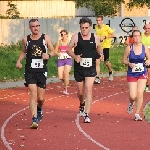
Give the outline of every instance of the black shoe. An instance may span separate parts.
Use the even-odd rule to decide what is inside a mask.
[[[42,120],[43,116],[43,112],[41,111],[37,111],[37,116],[38,122]]]

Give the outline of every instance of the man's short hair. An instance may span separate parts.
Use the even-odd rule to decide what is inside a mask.
[[[97,18],[101,18],[102,21],[104,17],[102,16],[104,15],[99,15],[95,17]]]
[[[31,19],[30,21],[29,19],[29,25],[32,21],[33,22],[39,21],[38,22],[40,21],[37,19]]]
[[[80,19],[79,24],[81,25],[82,24],[89,23],[91,27],[92,26],[92,22],[91,19],[88,18],[88,17],[84,17]]]

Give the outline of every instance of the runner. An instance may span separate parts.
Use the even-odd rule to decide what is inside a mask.
[[[90,120],[89,116],[90,110],[92,103],[92,89],[96,74],[96,61],[97,53],[102,55],[103,52],[100,46],[100,41],[99,37],[90,32],[91,30],[92,23],[91,19],[87,18],[88,17],[83,17],[79,22],[81,31],[78,33],[76,33],[72,36],[71,41],[68,48],[68,53],[73,59],[74,57],[74,75],[76,82],[77,80],[78,97],[80,101],[79,111],[79,115],[82,116],[84,116],[84,122],[86,123],[90,123]],[[73,53],[72,48],[74,48],[74,52]]]
[[[130,102],[127,111],[129,114],[133,112],[134,103],[135,105],[136,103],[135,121],[142,121],[142,119],[140,116],[140,110],[142,106],[143,100],[143,94],[145,87],[147,79],[147,71],[146,66],[150,64],[150,56],[148,48],[141,43],[141,32],[138,30],[134,30],[132,34],[133,40],[133,44],[128,46],[127,47],[125,50],[124,55],[122,60],[124,64],[128,66],[127,77],[128,86],[129,90],[129,98]],[[145,57],[145,55],[147,59],[148,60],[144,61]],[[129,57],[129,61],[128,59]]]
[[[58,69],[58,75],[59,79],[63,81],[64,87],[64,89],[63,94],[67,95],[69,94],[67,90],[67,87],[69,83],[69,73],[71,70],[72,64],[72,60],[71,56],[68,55],[66,51],[67,51],[68,43],[69,43],[68,36],[68,32],[65,30],[63,30],[60,32],[61,36],[61,40],[59,40],[56,44],[55,48],[55,52],[58,57],[57,65]]]
[[[147,46],[148,46],[150,52],[150,24],[146,24],[144,27],[145,32],[143,33],[142,34],[142,43]],[[148,78],[145,89],[145,92],[150,92],[149,90],[150,80],[150,66],[146,66],[147,68],[148,74]]]
[[[107,25],[103,24],[103,16],[98,16],[96,17],[97,25],[95,25],[95,29],[96,35],[98,35],[99,36],[101,40],[100,40],[102,48],[103,48],[104,58],[104,63],[107,67],[109,71],[109,80],[112,81],[113,79],[113,74],[111,64],[109,61],[109,50],[111,46],[111,38],[115,37],[114,36],[114,30],[113,30]],[[100,73],[100,59],[97,58],[96,61],[96,67],[97,75],[95,79],[95,83],[98,83],[99,85],[100,81],[99,77]]]
[[[42,107],[44,103],[44,99],[46,84],[47,73],[47,69],[46,65],[47,63],[47,59],[55,55],[54,50],[54,49],[49,36],[44,34],[40,34],[40,24],[38,20],[39,19],[31,19],[29,22],[29,27],[31,31],[31,34],[24,38],[23,37],[22,44],[22,50],[16,64],[16,67],[20,69],[22,66],[21,62],[25,57],[26,59],[25,72],[25,81],[26,81],[25,85],[29,88],[30,94],[30,102],[29,106],[32,116],[32,123],[30,127],[30,128],[35,129],[39,128],[38,127],[38,122],[41,121],[41,120],[43,116]],[[47,49],[51,50],[51,54],[47,54]]]

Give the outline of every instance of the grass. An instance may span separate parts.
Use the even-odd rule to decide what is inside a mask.
[[[11,81],[22,80],[24,77],[24,68],[25,60],[22,61],[23,66],[22,70],[21,68],[20,70],[15,67],[16,66],[16,62],[21,51],[21,42],[16,43],[18,44],[5,45],[1,45],[0,48],[0,57],[1,55],[0,64],[1,64],[0,67],[1,72],[0,73],[0,81]],[[122,46],[116,45],[110,49],[110,61],[112,64],[112,65],[114,72],[117,71],[125,71],[126,69],[126,67],[121,62],[124,51],[124,47]],[[54,57],[50,59],[48,61],[48,77],[57,76],[57,57]],[[106,67],[103,62],[102,64],[101,62],[101,73],[103,73],[108,72]],[[70,74],[73,74],[73,66],[71,72]]]

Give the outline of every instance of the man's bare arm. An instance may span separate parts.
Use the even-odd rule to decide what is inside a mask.
[[[27,39],[25,38],[23,39],[22,40],[22,50],[19,57],[17,61],[21,62],[25,57],[26,55],[26,48],[25,47]]]
[[[68,47],[67,50],[68,55],[69,55],[73,58],[74,58],[75,60],[76,56],[72,49],[74,48],[76,43],[76,39],[77,35],[75,33],[72,37]]]
[[[22,41],[22,50],[17,61],[16,66],[18,68],[22,68],[22,66],[21,61],[25,58],[26,54],[26,50],[25,46],[27,41],[27,38],[24,38]]]
[[[100,42],[100,36],[99,38],[96,34],[95,36],[95,40],[98,54],[101,54],[99,55],[103,54],[103,50],[101,46],[99,40]]]
[[[47,42],[47,46],[50,51],[50,55],[51,57],[55,56],[55,51],[50,38],[48,35],[45,35],[45,38]]]

